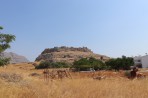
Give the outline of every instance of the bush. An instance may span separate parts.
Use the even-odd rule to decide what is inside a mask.
[[[110,60],[106,62],[106,65],[110,67],[112,69],[117,70],[117,71],[121,69],[124,70],[129,70],[131,65],[132,67],[134,64],[133,58],[129,57],[122,56],[122,58],[112,59],[110,59]]]
[[[35,66],[35,69],[40,69],[49,68],[51,65],[51,63],[46,61],[42,61],[38,66]]]
[[[54,62],[46,61],[42,61],[39,65],[34,68],[38,69],[51,68],[69,68],[70,66],[70,65],[64,62]]]
[[[96,58],[90,57],[92,58],[83,58],[79,60],[74,62],[73,64],[73,68],[76,68],[76,70],[85,71],[90,70],[88,69],[92,68],[96,70],[99,70],[97,69],[101,70],[106,69],[106,67],[104,63],[100,60],[94,59]]]
[[[0,58],[0,66],[3,66],[9,64],[10,60],[10,58]]]
[[[70,65],[64,62],[55,62],[53,63],[52,64],[52,68],[69,68],[70,66]]]

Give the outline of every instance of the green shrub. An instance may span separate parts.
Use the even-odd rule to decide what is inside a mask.
[[[42,61],[39,65],[34,68],[38,69],[51,68],[69,68],[70,66],[70,65],[64,62],[54,62],[46,61]]]
[[[36,69],[40,69],[49,68],[51,65],[51,63],[46,61],[42,61],[39,65],[34,68]]]
[[[119,71],[120,69],[123,70],[129,70],[131,65],[132,67],[134,64],[133,58],[124,56],[121,57],[123,58],[110,59],[110,60],[106,62],[106,65],[110,67],[112,69]]]
[[[81,71],[85,71],[90,69],[91,68],[95,69],[93,70],[99,70],[97,69],[101,70],[106,69],[106,67],[105,63],[104,63],[100,60],[98,60],[92,57],[88,58],[83,58],[79,60],[74,62],[73,64],[73,68],[76,68],[76,70]]]
[[[0,66],[3,66],[9,64],[10,60],[10,58],[0,58]]]
[[[52,68],[69,68],[71,66],[67,63],[63,62],[55,62],[53,63],[52,64]]]

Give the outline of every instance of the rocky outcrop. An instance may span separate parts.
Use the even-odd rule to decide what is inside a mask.
[[[10,60],[11,58],[10,63],[20,63],[29,62],[29,60],[25,57],[11,52],[4,52],[0,54],[1,57],[10,58]]]
[[[93,57],[97,59],[99,59],[103,61],[105,61],[109,59],[110,59],[110,58],[106,56],[93,53],[91,50],[86,47],[79,48],[69,47],[61,46],[63,47],[59,47],[49,48],[45,49],[36,59],[36,61],[49,60],[47,61],[58,62],[66,62],[71,63],[75,61],[76,60],[78,60],[82,58]]]

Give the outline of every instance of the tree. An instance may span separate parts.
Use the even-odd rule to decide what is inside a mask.
[[[110,67],[112,69],[118,70],[117,71],[121,69],[124,70],[129,70],[131,65],[132,67],[134,64],[133,58],[124,56],[121,57],[123,58],[110,59],[110,60],[106,62],[106,65]]]
[[[0,26],[0,30],[2,30],[4,28]]]
[[[10,43],[13,41],[15,41],[15,36],[10,34],[4,34],[0,32],[0,54],[6,50],[6,49],[10,48]],[[7,58],[2,58],[0,55],[0,66],[4,66],[4,65],[8,64],[9,59]],[[3,30],[3,27],[0,26],[0,30]]]
[[[4,51],[9,48],[10,48],[10,42],[14,41],[15,40],[15,36],[10,34],[4,34],[0,32],[0,53]],[[4,28],[0,26],[0,30],[2,30]]]
[[[91,68],[92,68],[96,70],[100,69],[98,70],[106,69],[106,65],[100,60],[98,60],[92,57],[88,58],[83,58],[79,60],[74,62],[73,65],[74,68],[76,68],[76,70],[81,70],[79,71],[83,70],[81,71],[88,70]]]

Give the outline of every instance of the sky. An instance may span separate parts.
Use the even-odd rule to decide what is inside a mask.
[[[94,53],[106,55],[113,58],[120,57],[123,55],[128,56],[132,56],[145,55],[148,51],[148,45],[147,47],[148,39],[148,0],[0,0],[0,26],[3,26],[5,28],[0,33],[12,34],[16,36],[16,40],[11,44],[11,48],[6,51],[13,52],[24,56],[30,60],[30,61],[34,61],[37,56],[46,48],[52,48],[56,46],[61,47],[59,46],[87,47],[93,51]]]

